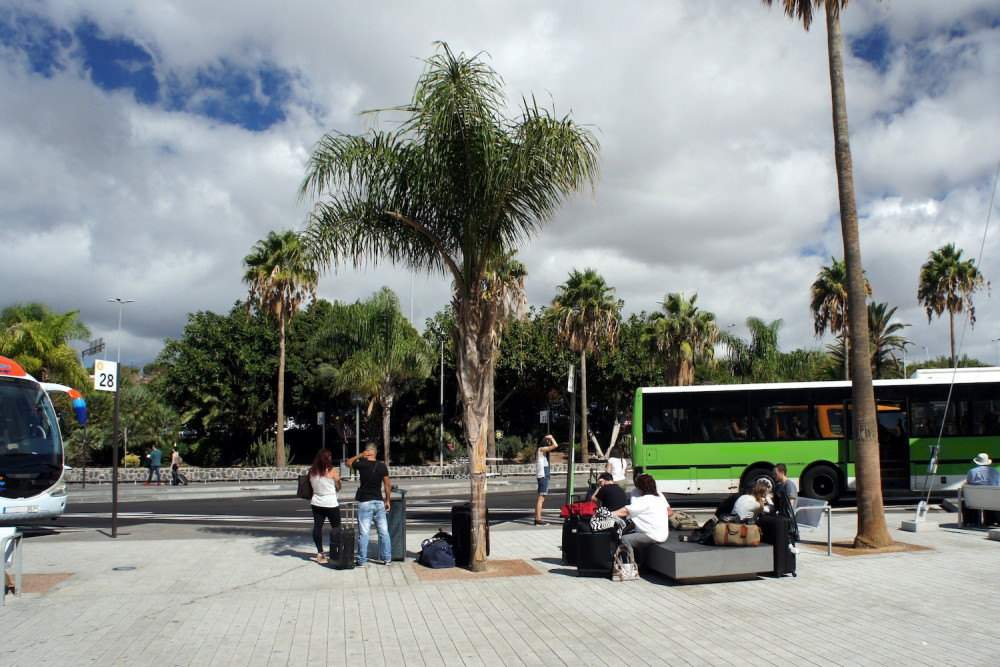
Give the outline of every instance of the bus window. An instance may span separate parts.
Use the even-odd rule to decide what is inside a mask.
[[[690,442],[689,426],[690,422],[688,405],[690,398],[686,395],[651,393],[643,395],[642,418],[643,440],[644,444],[664,444]]]
[[[750,430],[756,435],[751,439],[768,440],[785,440],[806,439],[811,436],[811,420],[808,407],[802,401],[803,397],[801,391],[797,394],[783,390],[761,390],[750,395]],[[760,437],[755,436],[759,433]]]
[[[1000,401],[992,387],[971,386],[970,391],[970,404],[972,428],[969,435],[1000,435]]]
[[[700,392],[692,396],[692,408],[695,426],[693,436],[696,441],[705,442],[718,442],[752,440],[748,414],[748,392],[741,391]]]
[[[970,409],[966,392],[957,387],[953,391],[951,402],[947,401],[947,391],[943,392],[939,388],[927,387],[913,387],[911,391],[910,412],[912,421],[911,432],[912,437],[935,437],[940,433],[944,436],[974,435],[976,430],[974,419],[974,411]]]

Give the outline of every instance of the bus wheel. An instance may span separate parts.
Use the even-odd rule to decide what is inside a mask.
[[[761,467],[755,467],[745,474],[741,483],[741,492],[749,488],[751,492],[758,482],[762,482],[766,483],[769,489],[773,491],[774,486],[774,482],[769,469]]]
[[[804,496],[831,503],[837,500],[840,494],[840,488],[839,475],[836,469],[827,465],[819,465],[808,470],[801,478],[802,487],[801,491]]]

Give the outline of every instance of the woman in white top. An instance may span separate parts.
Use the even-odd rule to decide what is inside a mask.
[[[739,497],[733,507],[733,514],[737,515],[741,521],[750,521],[754,519],[763,512],[768,512],[767,499],[769,488],[766,482],[761,481],[757,483],[751,494],[745,494]]]
[[[322,565],[328,562],[323,550],[322,534],[324,523],[329,520],[333,530],[331,537],[331,544],[334,535],[340,529],[341,521],[337,492],[341,489],[341,481],[337,468],[333,465],[330,451],[326,449],[319,450],[309,471],[310,480],[314,494],[311,499],[311,507],[314,519],[313,536],[314,542],[317,549],[317,562]]]
[[[641,548],[649,544],[665,542],[669,534],[669,517],[673,512],[666,499],[657,489],[655,480],[649,474],[639,474],[634,481],[637,494],[628,505],[612,513],[617,516],[631,520],[635,526],[635,532],[622,534],[621,543],[632,547],[637,560],[641,560]]]
[[[628,462],[623,456],[622,452],[619,446],[616,445],[610,450],[605,472],[612,475],[612,481],[625,491],[627,484],[627,474]]]
[[[558,446],[554,438],[550,435],[545,435],[537,449],[535,457],[538,492],[538,497],[536,503],[534,525],[547,525],[542,519],[542,510],[546,495],[547,495],[550,478],[550,466],[547,455],[551,451],[555,450]]]

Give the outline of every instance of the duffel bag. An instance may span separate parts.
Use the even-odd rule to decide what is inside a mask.
[[[760,544],[761,540],[761,532],[759,526],[752,524],[721,522],[715,526],[714,535],[714,541],[717,546],[756,546]]]
[[[572,515],[583,517],[588,517],[592,516],[597,508],[597,504],[591,501],[577,502],[563,505],[560,511],[560,518],[567,518]]]

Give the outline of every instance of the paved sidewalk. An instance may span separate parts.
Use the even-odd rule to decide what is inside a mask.
[[[930,550],[863,556],[827,556],[825,549],[801,548],[797,577],[676,587],[655,574],[629,584],[580,577],[560,563],[560,527],[509,523],[492,528],[492,559],[523,559],[540,573],[536,576],[420,582],[411,561],[342,572],[309,561],[313,548],[307,531],[294,540],[254,533],[254,528],[215,529],[203,539],[153,539],[140,528],[117,540],[72,534],[32,537],[24,543],[25,573],[34,574],[72,573],[46,592],[9,596],[0,611],[0,665],[68,664],[273,665],[295,664],[644,665],[858,665],[994,665],[1000,663],[1000,646],[996,639],[996,573],[1000,567],[1000,542],[988,542],[985,532],[948,528],[909,534],[897,530],[902,519],[912,518],[912,511],[888,511],[893,538]],[[857,518],[851,510],[834,513],[834,541],[853,538]],[[407,544],[411,557],[427,534],[410,530]],[[931,511],[927,520],[953,522],[955,515]]]

